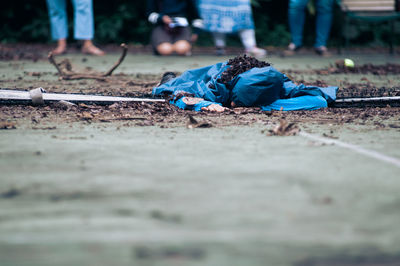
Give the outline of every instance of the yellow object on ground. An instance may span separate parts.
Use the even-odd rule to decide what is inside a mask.
[[[355,65],[354,66],[354,61],[350,59],[346,58],[345,60],[344,58],[344,65],[349,68],[353,68]]]

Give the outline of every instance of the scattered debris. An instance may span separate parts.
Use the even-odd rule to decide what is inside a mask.
[[[280,119],[279,124],[276,125],[273,129],[269,130],[268,129],[267,135],[270,136],[293,136],[297,135],[300,131],[300,129],[295,123],[291,123],[287,122],[288,121],[284,119]]]
[[[28,76],[39,77],[42,75],[40,72],[28,72],[27,74]]]
[[[77,105],[71,102],[63,100],[60,101],[56,103],[55,104],[59,106],[59,107],[63,109],[67,109],[73,107],[77,107]]]
[[[107,72],[103,73],[81,73],[73,71],[72,66],[69,60],[65,58],[61,63],[57,63],[52,52],[49,53],[48,58],[49,62],[56,68],[60,76],[60,79],[67,80],[90,79],[94,79],[102,81],[105,81],[107,77],[111,75],[116,68],[121,64],[125,57],[127,53],[127,49],[128,49],[127,45],[123,43],[121,46],[123,48],[122,53],[119,59],[115,63]]]
[[[166,259],[170,259],[179,260],[180,263],[183,260],[199,260],[203,259],[206,255],[206,251],[202,248],[186,246],[180,247],[176,246],[167,246],[155,247],[142,246],[135,247],[133,251],[135,258],[142,260]]]
[[[16,124],[14,122],[4,121],[0,121],[0,130],[16,129]]]
[[[0,193],[0,198],[13,198],[19,196],[21,193],[21,191],[17,189],[13,188],[10,189],[4,192]]]
[[[324,133],[323,132],[323,137],[334,139],[340,139],[336,136],[334,136],[330,134]]]
[[[64,98],[45,105],[36,107],[16,104],[10,106],[8,102],[0,101],[0,116],[5,121],[16,121],[11,123],[0,124],[2,129],[11,129],[19,125],[19,121],[31,120],[41,124],[30,126],[42,126],[49,122],[64,123],[84,121],[85,122],[106,122],[123,121],[119,127],[153,125],[165,128],[180,126],[186,126],[190,128],[203,127],[219,127],[235,125],[249,125],[267,120],[269,125],[277,123],[284,117],[287,122],[338,125],[350,123],[358,125],[364,125],[373,124],[375,120],[381,121],[378,127],[395,130],[400,126],[400,109],[390,103],[391,108],[386,104],[371,103],[369,109],[362,105],[351,108],[329,108],[307,112],[303,111],[281,112],[265,112],[257,108],[236,108],[222,114],[203,112],[196,113],[179,109],[167,102],[142,102],[143,97],[151,98],[151,87],[155,85],[160,78],[160,74],[131,74],[117,73],[107,77],[109,83],[105,87],[103,82],[83,80],[78,82],[63,81],[56,83],[52,80],[47,80],[43,75],[48,76],[51,72],[41,72],[43,85],[56,94],[73,94],[75,98],[80,94],[90,94],[94,96],[103,95],[121,97],[138,97],[139,102],[110,102],[105,106],[98,105],[92,101],[76,102],[77,106],[68,107],[68,103],[58,102],[61,100],[74,102]],[[387,85],[381,85],[377,83],[362,81],[355,82],[350,79],[340,80],[340,88],[337,94],[338,99],[348,98],[385,97],[400,96],[400,89],[399,84],[394,77],[389,79]],[[318,74],[318,69],[301,70],[293,68],[289,73],[293,73],[292,80],[309,85],[326,86],[326,80],[321,76],[316,79],[304,80],[304,73]],[[33,88],[30,80],[24,81],[12,90],[18,89],[27,93],[28,102],[32,102],[27,90]],[[72,70],[72,66],[66,60],[61,67]],[[195,116],[196,123],[188,119],[188,114]],[[81,115],[85,110],[91,115]],[[328,69],[330,73],[334,73],[334,69]],[[11,67],[16,62],[10,62]],[[9,83],[13,80],[4,80]],[[205,119],[208,123],[202,123]]]
[[[179,223],[182,221],[182,217],[180,215],[176,214],[167,214],[160,210],[152,210],[150,213],[150,217],[157,220],[173,223]]]
[[[94,116],[89,112],[85,111],[83,112],[79,114],[78,113],[78,117],[79,117],[83,120],[90,120],[94,118]]]
[[[207,122],[203,122],[199,123],[193,116],[189,114],[189,116],[188,114],[189,120],[187,124],[187,128],[191,129],[194,128],[209,128],[213,126],[212,124]]]
[[[33,130],[54,130],[58,128],[55,126],[51,126],[49,127],[32,127]]]

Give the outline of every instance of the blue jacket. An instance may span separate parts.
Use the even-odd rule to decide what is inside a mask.
[[[327,107],[329,102],[335,101],[338,87],[325,87],[325,88],[313,86],[297,85],[290,80],[287,76],[281,73],[271,66],[260,68],[253,68],[235,77],[230,83],[226,85],[217,81],[222,73],[229,67],[226,62],[225,62],[197,69],[185,71],[182,75],[175,78],[153,89],[153,96],[164,96],[168,95],[172,97],[171,103],[182,109],[200,111],[202,107],[206,107],[211,104],[219,104],[223,106],[229,106],[232,101],[238,106],[255,107],[259,107],[263,110],[267,111],[272,110],[282,110],[286,111],[297,110],[312,110]],[[194,97],[203,98],[204,100],[191,105],[186,104],[183,100],[182,94],[186,95],[190,94]]]

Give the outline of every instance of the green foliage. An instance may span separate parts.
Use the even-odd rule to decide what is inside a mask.
[[[396,21],[394,25],[394,36],[390,36],[392,35],[390,26],[387,22],[385,23],[366,23],[354,21],[351,21],[347,29],[343,31],[344,36],[347,36],[350,40],[352,44],[362,45],[367,46],[386,46],[390,38],[394,37],[394,43],[399,44],[400,22]]]
[[[94,4],[95,24],[96,31],[95,40],[100,43],[118,43],[122,42],[148,44],[152,26],[147,22],[146,11],[146,0],[127,1],[123,0],[95,0]],[[15,0],[11,1],[3,1],[0,11],[0,42],[47,42],[51,39],[46,4],[45,0]],[[272,45],[277,46],[286,46],[290,41],[290,35],[287,24],[287,17],[288,1],[258,0],[251,0],[258,44],[262,46]],[[363,45],[370,43],[387,45],[390,35],[389,27],[385,25],[374,27],[368,24],[352,24],[347,34],[350,34],[352,43]],[[308,14],[305,27],[304,37],[305,45],[312,45],[314,38],[315,9],[314,0],[310,0],[308,7]],[[339,42],[341,34],[340,25],[342,21],[336,8],[330,43],[335,44]],[[213,42],[209,33],[201,33],[197,45],[213,46]],[[72,31],[73,25],[71,0],[66,0],[69,18],[69,30]],[[228,38],[228,45],[242,45],[236,35]],[[400,44],[400,22],[396,22],[395,43]]]
[[[143,43],[147,42],[148,36],[151,30],[151,28],[144,15],[145,11],[143,6],[139,9],[135,5],[127,3],[122,3],[115,7],[117,9],[111,12],[108,10],[103,10],[104,14],[98,15],[96,17],[96,39],[100,42],[107,43],[118,42],[125,42],[129,41],[134,42]]]
[[[7,1],[2,4],[2,8],[0,11],[0,39],[3,43],[20,41],[27,42],[35,41],[44,42],[48,41],[49,37],[49,25],[47,11],[45,4],[43,3],[35,6],[35,1],[22,2],[14,1]]]
[[[268,3],[270,0],[263,0],[267,3],[263,3],[263,5],[258,8],[253,8],[253,14],[255,25],[256,36],[257,42],[260,46],[265,46],[269,45],[274,46],[286,46],[290,41],[290,34],[287,28],[286,23],[286,15],[279,18],[273,18],[265,14],[265,9],[270,11],[277,10],[282,12],[286,12],[286,8],[282,9],[284,8],[277,6],[272,3]]]

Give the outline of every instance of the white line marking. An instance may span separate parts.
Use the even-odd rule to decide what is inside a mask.
[[[339,103],[344,102],[360,102],[377,101],[382,101],[387,100],[391,101],[400,100],[400,96],[391,96],[389,97],[379,97],[361,98],[351,98],[337,99],[335,102]]]
[[[370,157],[389,163],[400,168],[400,159],[398,159],[394,157],[388,156],[378,152],[371,150],[366,149],[352,144],[347,143],[332,139],[327,138],[314,135],[302,131],[298,134],[301,136],[317,141],[327,144],[332,144],[345,148],[352,150],[356,152],[364,155]]]

